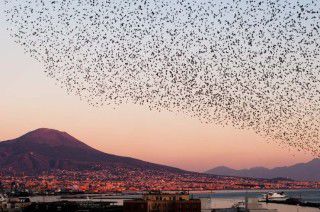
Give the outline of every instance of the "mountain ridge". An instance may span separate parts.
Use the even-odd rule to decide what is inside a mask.
[[[183,170],[169,166],[152,163],[129,157],[121,156],[105,153],[93,148],[65,132],[46,128],[40,128],[29,132],[15,139],[0,142],[0,169],[7,172],[17,172],[38,173],[42,171],[48,171],[56,169],[77,170],[92,170],[123,168],[131,169],[152,170],[159,170],[173,172],[188,172]]]
[[[291,166],[286,166],[271,168],[271,169],[263,167],[255,167],[247,169],[239,169],[239,170],[224,166],[219,166],[209,170],[204,173],[211,174],[229,176],[241,177],[262,178],[268,179],[281,178],[287,178],[297,180],[301,180],[316,181],[320,180],[320,159],[316,158],[306,163],[298,163]]]

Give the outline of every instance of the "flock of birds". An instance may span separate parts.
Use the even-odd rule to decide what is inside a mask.
[[[265,137],[282,145],[303,151],[311,152],[316,156],[320,156],[320,33],[320,2],[316,0],[293,1],[289,0],[24,0],[4,0],[5,10],[10,32],[15,41],[23,46],[27,53],[44,65],[46,74],[55,80],[70,93],[77,95],[96,107],[105,104],[116,105],[130,103],[145,105],[154,110],[165,110],[187,114],[198,118],[203,122],[224,125],[231,125],[240,129],[252,130]]]

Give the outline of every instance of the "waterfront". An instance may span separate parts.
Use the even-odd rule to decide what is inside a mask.
[[[259,198],[264,194],[270,192],[283,192],[290,198],[298,198],[305,202],[320,203],[320,189],[300,189],[292,190],[284,189],[280,190],[276,189],[277,190],[241,190],[223,191],[201,192],[202,193],[193,192],[193,196],[201,198],[205,198],[209,197],[213,199],[232,199],[230,200],[237,199],[242,198],[242,199],[246,196],[250,198]]]
[[[306,207],[297,206],[278,204],[270,204],[262,203],[263,207],[269,209],[277,209],[278,211],[279,212],[320,212],[320,209],[316,208]],[[239,202],[237,201],[241,201],[245,200],[240,198],[238,199],[227,199],[217,198],[212,201],[212,208],[228,208],[232,206],[233,204]],[[207,211],[211,211],[209,210],[203,210],[203,212]]]
[[[212,211],[208,209],[219,208],[226,208],[230,207],[236,203],[240,202],[244,200],[246,196],[250,198],[260,198],[264,194],[268,192],[279,192],[284,191],[287,196],[291,198],[301,198],[302,201],[307,202],[320,203],[320,190],[314,190],[308,189],[310,190],[250,190],[246,191],[242,190],[224,191],[191,192],[190,195],[195,198],[200,198],[202,204],[203,212],[208,211]],[[71,195],[49,196],[34,196],[29,198],[33,202],[52,202],[65,200],[72,201],[91,201],[112,202],[116,205],[123,205],[124,200],[139,198],[141,198],[142,194],[122,194],[124,195],[117,194],[113,195],[109,194],[85,194]],[[276,209],[280,212],[293,212],[297,211],[302,212],[320,212],[320,209],[316,208],[305,207],[281,204],[261,203],[265,208],[272,209]]]
[[[204,206],[204,208],[228,208],[235,204],[244,200],[246,196],[250,198],[261,198],[262,195],[268,192],[279,192],[283,191],[289,198],[300,198],[304,202],[320,203],[320,190],[310,189],[306,189],[302,190],[250,190],[246,191],[242,190],[226,191],[220,191],[204,192],[192,194],[197,198],[201,198],[204,204],[209,204],[208,206]],[[261,203],[264,208],[272,209],[276,209],[280,212],[320,212],[320,209],[316,208],[296,206],[291,205],[266,203]]]

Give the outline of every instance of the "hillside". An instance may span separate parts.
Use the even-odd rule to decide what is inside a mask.
[[[105,153],[95,149],[78,140],[67,133],[56,130],[42,128],[28,133],[18,138],[11,140],[0,142],[0,168],[2,171],[36,173],[43,171],[48,171],[56,169],[77,170],[88,170],[124,168],[130,169],[153,170],[157,170],[173,172],[185,172],[179,169],[147,162],[129,157],[124,157]]]

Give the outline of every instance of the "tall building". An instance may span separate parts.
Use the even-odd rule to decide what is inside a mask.
[[[198,199],[190,199],[189,194],[185,193],[171,194],[158,192],[154,192],[144,195],[142,199],[128,200],[124,201],[124,212],[201,212],[201,201]]]

